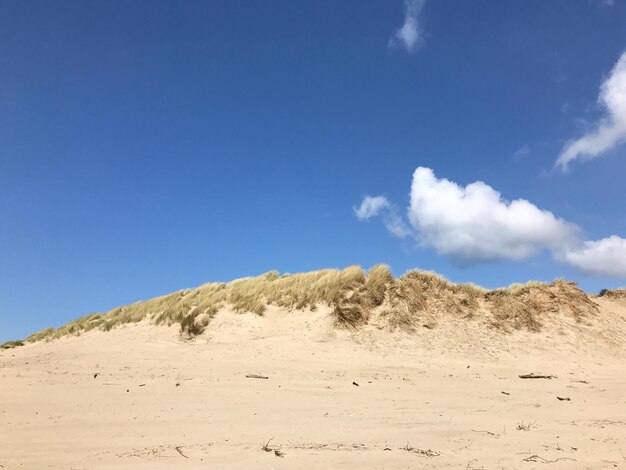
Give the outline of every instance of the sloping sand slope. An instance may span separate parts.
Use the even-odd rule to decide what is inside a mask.
[[[626,336],[626,300],[598,298],[599,313],[581,322],[564,320],[538,332],[520,331],[509,333],[471,321],[460,322],[443,316],[433,329],[420,326],[413,334],[391,333],[371,325],[352,333],[335,329],[330,309],[289,312],[270,306],[263,317],[221,309],[205,332],[189,343],[180,340],[177,327],[155,326],[143,321],[106,332],[95,331],[0,352],[0,467],[37,469],[168,468],[461,468],[465,469],[520,468],[626,468],[626,374],[624,340]],[[533,372],[557,376],[552,379],[520,379],[518,375]],[[245,377],[252,373],[268,379]]]

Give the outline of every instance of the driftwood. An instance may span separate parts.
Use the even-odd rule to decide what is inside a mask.
[[[573,461],[577,461],[576,459],[572,458],[563,457],[555,459],[556,460],[549,460],[535,454],[532,455],[523,459],[522,461],[527,462],[535,462],[547,464],[548,463],[555,463],[564,460]]]
[[[255,374],[249,374],[245,376],[247,377],[246,378],[262,379],[266,379],[270,378],[268,376],[264,376]]]
[[[528,373],[530,374],[525,374],[519,375],[519,378],[524,379],[552,379],[557,377],[554,375],[544,375],[532,373]]]

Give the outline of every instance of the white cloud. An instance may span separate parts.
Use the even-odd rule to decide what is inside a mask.
[[[390,204],[384,196],[365,196],[358,208],[353,208],[355,215],[360,221],[367,220],[375,216],[381,215],[385,226],[390,233],[400,238],[404,238],[411,234],[411,230],[406,225],[400,216],[398,215],[396,207]]]
[[[409,225],[399,216],[396,208],[383,196],[372,197],[366,196],[359,208],[355,208],[355,213],[361,221],[380,215],[386,228],[393,234],[401,238],[412,236],[423,246],[432,247],[440,254],[447,256],[456,263],[466,265],[502,260],[521,261],[546,250],[559,262],[573,267],[588,275],[622,278],[626,278],[626,240],[615,235],[596,241],[581,240],[579,227],[562,219],[524,199],[509,201],[503,199],[500,193],[484,182],[478,181],[463,187],[454,182],[437,177],[431,169],[418,166],[413,175],[409,206],[407,210]]]
[[[361,204],[358,208],[353,209],[356,215],[359,220],[366,220],[374,216],[377,216],[383,209],[388,209],[390,205],[387,199],[383,196],[379,196],[373,197],[369,196],[365,196]]]
[[[394,235],[399,238],[404,238],[413,234],[412,230],[406,225],[402,219],[398,214],[396,209],[392,208],[383,218],[383,222],[388,231]]]
[[[404,4],[405,8],[404,22],[401,28],[399,28],[391,39],[389,44],[393,46],[398,45],[403,47],[409,52],[415,51],[422,41],[422,33],[419,16],[424,5],[424,0],[405,0]]]
[[[565,145],[556,162],[556,166],[563,171],[567,171],[570,163],[576,160],[588,160],[596,158],[607,151],[626,141],[626,51],[614,66],[608,78],[601,86],[598,101],[605,110],[606,114],[595,126],[595,130]]]
[[[534,255],[546,248],[556,248],[565,240],[572,238],[578,230],[575,226],[555,217],[551,212],[540,209],[523,198],[509,202],[503,199],[499,193],[485,183],[479,181],[463,187],[445,179],[438,179],[430,168],[418,167],[414,172],[408,216],[412,227],[418,232],[422,244],[434,247],[438,253],[446,255],[463,264],[500,260],[521,260]]]
[[[570,265],[578,269],[584,273],[595,276],[605,276],[617,278],[626,278],[626,239],[614,235],[597,241],[584,241],[581,247],[568,249],[562,254],[562,262]]]

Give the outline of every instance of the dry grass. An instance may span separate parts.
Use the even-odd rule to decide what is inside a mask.
[[[524,329],[531,331],[539,331],[548,317],[560,314],[572,316],[578,323],[584,317],[593,315],[598,312],[598,307],[584,292],[577,288],[575,283],[558,279],[549,285],[541,282],[531,281],[525,284],[515,284],[505,289],[497,289],[487,293],[488,308],[492,313],[492,325],[506,331]]]
[[[97,313],[85,316],[56,329],[48,328],[25,338],[27,342],[55,339],[67,335],[77,335],[93,330],[109,330],[125,324],[147,321],[157,324],[180,325],[181,336],[189,338],[203,333],[216,313],[222,308],[229,307],[240,313],[250,312],[262,316],[267,306],[272,305],[291,310],[315,309],[322,304],[329,307],[336,328],[353,329],[369,324],[391,331],[396,330],[413,331],[417,325],[428,325],[433,329],[444,315],[459,321],[478,319],[504,331],[523,329],[534,331],[540,330],[545,316],[556,313],[569,314],[578,320],[597,311],[596,305],[572,283],[558,280],[549,285],[533,281],[523,285],[516,284],[509,287],[490,291],[472,284],[456,284],[432,272],[413,270],[395,279],[386,265],[376,265],[366,273],[357,265],[341,270],[329,269],[303,273],[281,275],[274,270],[260,276],[235,280],[229,283],[213,283],[117,308],[103,314]]]
[[[602,289],[602,290],[598,296],[607,298],[612,299],[626,299],[626,289],[622,288],[620,289],[609,290],[607,289]]]
[[[20,340],[10,340],[12,341],[7,341],[1,344],[0,345],[0,349],[10,349],[24,345],[24,342]]]
[[[437,318],[443,314],[447,314],[464,319],[471,318],[479,307],[479,299],[484,296],[487,291],[473,284],[456,284],[433,272],[412,270],[388,284],[387,300],[377,316],[377,326],[390,330],[400,329],[406,331],[412,331],[416,324],[427,324],[433,327],[437,322]]]

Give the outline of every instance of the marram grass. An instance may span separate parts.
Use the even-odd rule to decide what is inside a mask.
[[[544,314],[565,309],[577,319],[598,309],[574,284],[558,280],[549,285],[535,281],[494,290],[487,290],[473,284],[456,284],[435,273],[413,270],[395,279],[386,265],[376,265],[367,272],[357,266],[351,266],[342,270],[330,269],[294,274],[281,274],[271,271],[260,276],[240,279],[227,283],[213,283],[117,308],[105,313],[96,313],[82,317],[56,329],[48,328],[25,338],[25,342],[50,340],[69,335],[77,335],[93,330],[110,330],[121,325],[143,321],[168,325],[179,324],[182,335],[190,337],[200,334],[210,325],[211,318],[222,308],[228,307],[239,313],[250,312],[262,316],[267,306],[272,305],[291,310],[315,309],[321,305],[330,307],[334,325],[339,328],[354,329],[370,324],[381,329],[410,331],[420,326],[435,327],[441,315],[451,315],[461,321],[479,316],[492,326],[507,331],[518,329],[540,330]],[[20,342],[2,347],[10,347]]]

